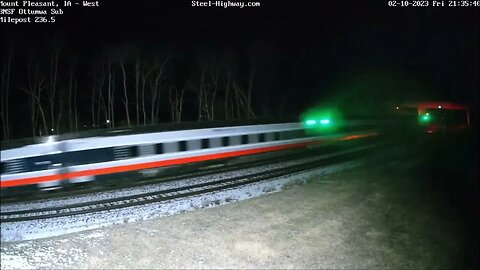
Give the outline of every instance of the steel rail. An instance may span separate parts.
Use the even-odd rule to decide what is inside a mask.
[[[263,153],[259,155],[266,155],[279,154],[279,156],[258,159],[253,156],[254,160],[241,162],[242,163],[229,164],[228,161],[235,158],[224,159],[228,162],[225,164],[224,162],[222,167],[217,167],[200,170],[202,171],[189,172],[188,169],[199,168],[203,165],[214,164],[219,161],[208,161],[204,164],[193,163],[180,174],[176,173],[175,175],[167,174],[155,177],[143,178],[129,182],[123,181],[114,182],[108,181],[104,184],[97,182],[89,188],[83,188],[72,190],[67,188],[48,193],[35,192],[31,193],[19,193],[23,195],[29,194],[27,198],[11,197],[2,197],[0,200],[1,204],[24,203],[34,201],[53,199],[60,199],[64,197],[68,197],[93,193],[113,191],[123,188],[131,188],[144,186],[152,184],[156,184],[164,182],[177,181],[184,179],[222,173],[230,171],[244,169],[257,165],[261,162],[263,166],[276,163],[299,159],[318,154],[330,154],[348,147],[342,144],[329,143],[324,145],[320,145],[306,151],[304,148],[300,149],[292,149],[287,152],[277,153]],[[242,158],[252,158],[252,156],[239,157]],[[0,209],[0,216],[3,214]]]
[[[356,151],[346,151],[336,155],[308,162],[302,164],[279,168],[263,172],[233,177],[199,184],[195,184],[180,188],[174,188],[118,198],[108,199],[91,202],[73,204],[65,206],[58,206],[39,209],[25,210],[15,211],[0,213],[0,221],[3,223],[45,219],[77,215],[129,207],[159,202],[192,196],[207,193],[234,188],[244,185],[293,174],[317,168],[321,166],[329,165],[354,158],[358,158],[373,147],[369,146]]]

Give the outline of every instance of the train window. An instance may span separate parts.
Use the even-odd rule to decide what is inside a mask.
[[[288,140],[294,138],[294,133],[293,135],[292,131],[284,131],[280,133],[280,140]]]
[[[231,136],[229,140],[229,145],[231,146],[236,145],[240,145],[241,143],[241,136]]]
[[[145,145],[138,145],[137,148],[137,155],[135,156],[144,156],[155,155],[156,153],[155,145],[147,144],[143,144]]]
[[[281,133],[281,139],[286,140],[301,138],[305,137],[304,136],[304,134],[302,130],[292,130],[288,131],[285,131]]]
[[[163,145],[163,153],[174,153],[179,151],[179,142],[164,142]],[[185,143],[185,147],[186,149],[186,145]]]
[[[201,139],[201,149],[206,149],[210,147],[210,143],[209,139]]]
[[[241,144],[248,144],[248,135],[242,135],[241,138]]]
[[[197,139],[199,140],[191,140],[187,141],[187,150],[189,151],[193,150],[197,150],[202,149],[201,140]]]
[[[259,142],[265,142],[266,141],[265,137],[265,133],[261,133],[260,135],[259,133]]]
[[[69,152],[65,152],[58,156],[61,160],[55,161],[54,163],[60,162],[68,166],[87,164],[106,162],[114,160],[114,147],[107,147],[105,148],[92,149],[73,151]],[[29,164],[33,164],[38,161],[44,160],[44,155],[43,157],[39,156],[40,157],[29,158]]]
[[[229,138],[230,137],[222,137],[222,146],[229,146],[229,140],[230,142]]]
[[[265,141],[268,142],[273,141],[274,139],[274,133],[266,133],[265,136]]]
[[[274,135],[273,139],[276,140],[280,140],[280,132],[275,132]]]
[[[155,145],[156,149],[156,154],[163,154],[164,152],[163,148],[163,144],[161,143],[159,143]]]
[[[258,134],[249,134],[248,137],[249,143],[257,143],[258,141]]]
[[[296,131],[288,131],[287,134],[287,138],[290,139],[295,139],[296,137]]]
[[[181,141],[177,142],[179,143],[179,151],[186,151],[187,149],[187,141]]]
[[[210,138],[209,140],[209,144],[210,148],[222,147],[222,138],[220,137],[216,137],[214,138]]]

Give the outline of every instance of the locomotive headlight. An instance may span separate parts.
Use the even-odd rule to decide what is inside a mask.
[[[340,128],[341,117],[340,113],[336,108],[315,107],[308,110],[301,115],[301,122],[307,133],[313,135],[330,133],[335,132]]]
[[[328,118],[322,118],[318,120],[312,119],[308,119],[304,122],[306,127],[326,127],[330,125],[332,123],[330,119]]]
[[[308,119],[310,120],[306,120],[305,123],[307,126],[312,126],[316,124],[318,122],[316,120]]]
[[[329,125],[331,123],[330,119],[321,119],[320,122],[321,125]]]

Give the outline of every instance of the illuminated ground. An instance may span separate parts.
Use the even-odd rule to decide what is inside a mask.
[[[427,163],[422,155],[412,155],[403,150],[396,153],[400,161],[386,162],[388,154],[375,157],[368,166],[312,180],[309,184],[293,187],[285,191],[227,205],[152,220],[47,239],[12,243],[2,243],[1,252],[2,270],[10,267],[71,268],[302,268],[428,268],[475,268],[472,262],[477,225],[472,221],[471,203],[468,183],[462,181],[462,177],[468,177],[468,166],[457,171],[450,169],[452,180],[439,176],[438,166],[445,166],[441,159],[434,165]]]

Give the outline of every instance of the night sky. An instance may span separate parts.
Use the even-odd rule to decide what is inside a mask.
[[[161,51],[173,56],[167,79],[171,84],[181,84],[189,78],[195,82],[197,59],[212,58],[235,63],[239,80],[246,82],[250,60],[255,58],[256,68],[253,108],[257,115],[262,115],[268,95],[269,116],[279,116],[276,106],[282,106],[283,115],[297,115],[310,106],[327,101],[348,103],[354,95],[358,97],[358,103],[395,102],[424,99],[466,102],[476,107],[479,87],[479,7],[388,7],[387,1],[260,1],[261,8],[200,8],[191,6],[191,1],[177,0],[172,1],[101,1],[99,8],[85,8],[65,9],[65,14],[57,17],[57,23],[45,25],[15,25],[1,24],[2,64],[10,45],[14,44],[9,110],[11,131],[10,137],[28,137],[30,122],[16,118],[29,118],[29,107],[23,103],[29,97],[19,89],[25,86],[26,62],[34,55],[40,64],[48,69],[47,49],[61,43],[61,62],[59,72],[66,74],[69,61],[76,58],[79,93],[78,101],[88,103],[92,65],[110,52],[122,46],[133,48],[147,60]],[[192,109],[195,103],[194,87],[185,101]],[[196,120],[195,109],[185,112],[184,120]],[[82,123],[88,121],[90,112],[79,110]],[[60,81],[59,88],[68,83]]]

